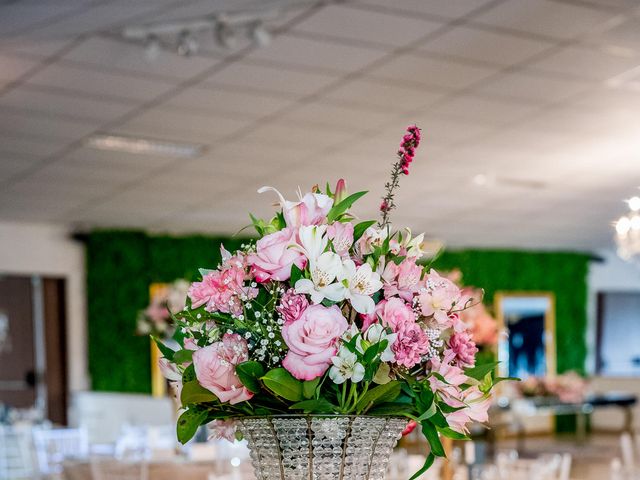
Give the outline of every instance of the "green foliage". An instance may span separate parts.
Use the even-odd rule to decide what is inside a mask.
[[[169,283],[178,278],[197,279],[199,267],[215,268],[221,259],[219,249],[222,242],[229,251],[237,249],[247,238],[220,238],[201,236],[176,237],[170,236],[153,236],[134,231],[95,231],[88,236],[86,246],[89,355],[89,367],[93,390],[151,393],[150,342],[148,337],[135,336],[137,313],[149,304],[149,284],[159,282]]]
[[[182,405],[189,405],[199,403],[214,402],[218,401],[217,397],[211,392],[200,385],[197,380],[193,380],[184,384],[181,393],[181,398],[180,398]]]
[[[303,386],[301,381],[295,379],[288,371],[283,368],[276,368],[267,372],[261,379],[265,386],[276,395],[290,401],[297,402],[303,400]]]
[[[261,389],[260,379],[265,373],[263,365],[261,363],[254,361],[247,361],[236,365],[236,374],[244,386],[250,391],[254,393],[259,393]]]
[[[195,434],[199,426],[204,422],[208,415],[207,410],[192,407],[185,411],[179,418],[177,422],[177,435],[178,439],[182,444],[186,444]]]

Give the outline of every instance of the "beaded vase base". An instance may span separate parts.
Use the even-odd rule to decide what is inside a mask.
[[[340,416],[276,416],[264,418],[247,418],[239,420],[239,427],[247,441],[257,480],[384,480],[390,455],[407,423],[407,419],[394,417]]]

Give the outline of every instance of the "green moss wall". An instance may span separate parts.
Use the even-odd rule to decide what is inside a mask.
[[[219,247],[222,242],[230,250],[238,248],[242,240],[201,236],[174,237],[168,236],[154,236],[132,231],[97,231],[87,236],[87,282],[89,337],[89,366],[93,389],[103,391],[150,392],[149,339],[134,336],[137,311],[147,306],[149,285],[155,282],[169,282],[179,278],[195,279],[199,267],[215,267],[220,260]],[[436,269],[448,270],[458,268],[463,272],[465,284],[484,287],[486,294],[485,302],[490,304],[497,290],[547,290],[556,294],[558,364],[559,371],[574,369],[582,372],[586,355],[585,337],[587,292],[586,280],[589,257],[583,254],[485,250],[464,250],[445,253],[435,264]]]
[[[464,284],[485,288],[484,302],[488,305],[493,305],[494,294],[498,291],[551,291],[556,295],[556,332],[557,366],[559,374],[572,369],[584,374],[586,354],[587,302],[587,282],[588,266],[591,256],[584,254],[560,252],[533,252],[509,250],[467,250],[446,252],[435,263],[435,268],[442,270],[457,268],[462,271]]]

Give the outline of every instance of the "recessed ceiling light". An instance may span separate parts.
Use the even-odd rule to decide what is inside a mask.
[[[473,177],[472,182],[477,186],[487,186],[489,182],[489,177],[485,174],[478,174]]]
[[[205,150],[205,146],[200,144],[177,143],[145,138],[132,137],[108,134],[94,134],[85,142],[86,146],[97,149],[146,155],[154,155],[167,157],[192,158],[200,156]]]

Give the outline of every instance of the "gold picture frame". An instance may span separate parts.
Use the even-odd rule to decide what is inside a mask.
[[[162,356],[162,355],[154,340],[150,338],[150,350],[151,372],[151,381],[152,397],[167,397],[167,382],[159,366],[159,360]],[[168,283],[152,283],[149,288],[149,297],[150,301],[158,296],[161,292],[166,290],[168,287]]]
[[[555,376],[557,372],[556,324],[556,311],[555,306],[556,298],[554,293],[549,291],[498,291],[494,297],[494,309],[500,332],[508,332],[503,309],[504,300],[508,298],[543,298],[547,300],[548,304],[548,308],[544,316],[545,367],[546,371],[546,375]],[[503,362],[498,366],[500,376],[508,376],[508,366],[500,354],[500,346],[501,342],[496,345],[496,358]]]

